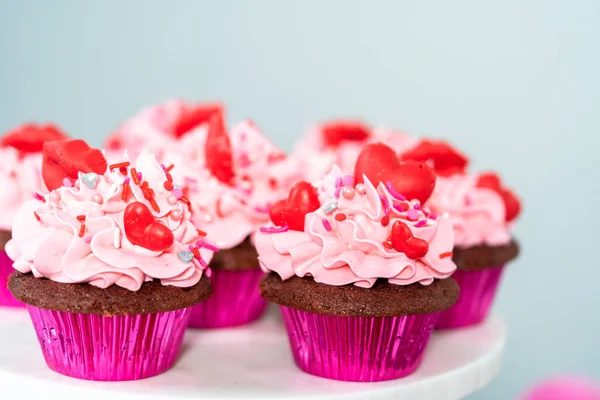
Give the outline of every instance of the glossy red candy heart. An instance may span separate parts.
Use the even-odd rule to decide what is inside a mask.
[[[207,104],[203,104],[195,105],[185,109],[182,114],[176,122],[173,130],[173,134],[176,138],[180,138],[188,132],[203,124],[208,124],[213,116],[217,114],[223,114],[223,106],[218,103]]]
[[[18,150],[22,153],[40,153],[43,149],[44,143],[50,141],[63,140],[68,138],[68,136],[53,124],[25,124],[10,131],[0,140],[0,146],[5,146],[12,147]]]
[[[455,174],[464,173],[469,161],[467,157],[462,154],[457,150],[447,143],[442,141],[435,141],[424,139],[418,145],[407,151],[401,154],[401,159],[406,160],[412,160],[424,162],[432,161],[436,173],[442,176],[450,176]]]
[[[521,209],[521,204],[517,196],[509,189],[504,187],[498,175],[492,172],[487,172],[479,175],[476,186],[482,188],[486,188],[494,191],[500,195],[503,201],[505,208],[505,221],[513,221],[520,213]]]
[[[425,240],[415,237],[409,227],[401,221],[396,221],[392,227],[391,238],[392,247],[397,251],[405,254],[409,259],[418,259],[424,257],[427,253],[429,249],[428,244]]]
[[[436,177],[435,172],[424,163],[410,160],[401,162],[394,151],[389,147],[381,143],[376,143],[365,146],[359,155],[355,167],[355,182],[362,183],[364,174],[370,180],[372,184],[377,185],[381,182],[385,183],[390,182],[395,191],[403,195],[408,199],[418,199],[421,203],[425,203],[432,193],[435,186]]]
[[[149,208],[141,202],[135,202],[128,205],[124,214],[124,226],[126,237],[132,244],[140,246],[152,251],[164,251],[169,249],[172,245],[174,241],[174,236],[170,229],[161,223],[156,221]]]
[[[322,136],[324,142],[329,146],[335,147],[344,141],[362,141],[366,139],[370,136],[370,128],[359,122],[349,121],[337,121],[323,124],[320,129]]]
[[[283,226],[287,225],[291,230],[304,231],[305,215],[316,210],[320,207],[320,203],[316,189],[310,183],[303,181],[299,181],[292,188],[287,199],[280,200],[273,204],[270,209],[270,216],[273,223],[278,226]]]
[[[211,116],[205,147],[205,156],[207,169],[218,179],[222,182],[231,185],[234,177],[232,150],[222,113],[218,113]]]
[[[100,174],[104,174],[107,167],[107,163],[101,151],[97,149],[89,147],[85,141],[81,140],[68,140],[63,141],[53,141],[45,143],[43,149],[42,176],[49,190],[53,190],[63,186],[64,179],[67,178],[72,182],[78,177],[78,172],[86,173],[93,172]]]

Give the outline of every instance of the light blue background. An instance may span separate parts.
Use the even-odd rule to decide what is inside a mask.
[[[600,77],[600,2],[591,0],[415,1],[124,1],[16,1],[0,0],[0,132],[26,120],[55,120],[70,133],[97,144],[125,118],[143,106],[180,94],[191,99],[223,99],[229,106],[231,121],[252,116],[273,140],[287,149],[308,124],[330,116],[356,116],[425,134],[447,137],[473,156],[474,168],[497,168],[524,199],[524,212],[516,230],[524,251],[507,275],[495,310],[506,318],[511,335],[501,376],[472,399],[511,399],[537,379],[559,372],[579,372],[600,379],[598,283],[600,276],[598,234],[600,223],[597,208],[600,172],[597,166],[600,129]]]

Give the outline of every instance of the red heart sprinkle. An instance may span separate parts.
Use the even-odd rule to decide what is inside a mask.
[[[390,182],[395,191],[403,195],[408,199],[418,199],[423,205],[430,196],[435,186],[436,177],[435,172],[424,163],[411,160],[401,162],[394,151],[389,147],[381,143],[375,143],[365,146],[359,155],[355,167],[355,183],[362,183],[364,174],[375,185]]]
[[[469,161],[467,157],[462,154],[446,142],[440,141],[422,140],[417,146],[401,154],[401,159],[406,160],[412,160],[424,162],[432,161],[435,169],[436,173],[442,176],[450,176],[455,174],[464,173]]]
[[[12,147],[18,150],[22,153],[38,153],[42,151],[45,142],[59,140],[63,140],[69,137],[57,127],[51,124],[37,124],[29,123],[18,127],[8,132],[0,141],[0,146]]]
[[[487,172],[479,175],[476,186],[482,188],[486,188],[494,191],[500,195],[503,201],[505,208],[505,220],[508,222],[517,218],[521,210],[521,204],[518,198],[511,190],[504,187],[499,176],[492,172]]]
[[[320,207],[320,203],[316,189],[309,183],[305,181],[300,181],[293,186],[289,194],[287,199],[280,200],[273,204],[270,209],[270,216],[273,223],[278,226],[282,226],[287,225],[291,230],[304,231],[305,215],[316,210]]]
[[[53,190],[62,186],[65,177],[73,181],[78,177],[78,172],[86,173],[93,172],[100,174],[104,174],[107,168],[107,162],[100,150],[89,147],[85,141],[81,140],[70,140],[66,141],[53,141],[45,143],[43,149],[42,175],[45,183],[49,190]]]
[[[396,251],[404,253],[409,259],[416,259],[424,257],[427,253],[429,249],[428,243],[425,240],[415,237],[409,227],[404,223],[400,221],[396,221],[392,227],[391,238],[392,246]]]
[[[323,124],[320,129],[324,142],[329,146],[335,147],[344,141],[362,141],[366,139],[370,136],[370,128],[359,122],[351,121],[336,121]]]
[[[161,223],[156,221],[148,207],[140,202],[133,202],[126,207],[124,215],[124,228],[127,238],[132,244],[140,246],[152,251],[164,251],[170,248],[174,241],[174,236],[170,229]]]
[[[218,114],[222,115],[224,111],[221,103],[209,103],[207,104],[201,104],[192,106],[183,110],[182,114],[176,122],[173,128],[173,135],[177,138],[181,137],[198,126],[209,123],[212,117]]]
[[[216,113],[210,120],[208,133],[205,146],[206,164],[209,171],[219,180],[227,184],[231,184],[234,177],[232,151],[230,141],[225,127],[225,123],[222,114]]]

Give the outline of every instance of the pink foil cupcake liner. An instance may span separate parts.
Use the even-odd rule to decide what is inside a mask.
[[[310,313],[280,306],[287,330],[294,359],[299,368],[310,374],[335,380],[369,382],[389,380],[406,376],[414,372],[420,364],[431,333],[439,313],[390,317],[366,317],[332,316]]]
[[[478,270],[468,271],[456,270],[452,277],[458,284],[460,288],[460,295],[458,301],[450,308],[441,313],[435,328],[444,329],[464,327],[480,323],[486,318],[492,305],[500,280],[504,266],[501,266]]]
[[[233,270],[213,269],[211,277],[213,292],[210,298],[193,307],[190,322],[190,327],[207,329],[214,328],[220,328],[237,326],[249,323],[259,318],[265,310],[267,303],[260,295],[259,282],[264,274],[260,269],[240,270]]]
[[[81,379],[99,381],[120,381],[141,379],[157,375],[171,368],[178,357],[190,315],[190,308],[167,312],[151,314],[108,316],[68,313],[43,309],[27,305],[44,357],[49,368],[61,374]]]
[[[24,304],[17,300],[13,296],[8,289],[8,277],[15,271],[12,266],[13,262],[8,256],[3,249],[0,253],[0,306],[19,307],[24,307]]]

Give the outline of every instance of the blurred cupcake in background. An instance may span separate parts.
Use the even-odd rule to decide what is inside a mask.
[[[394,379],[408,375],[417,370],[439,313],[453,305],[459,295],[458,286],[450,276],[457,269],[452,260],[454,237],[451,221],[445,216],[432,215],[425,205],[434,188],[436,176],[424,163],[409,161],[400,163],[394,150],[380,143],[366,145],[357,159],[353,174],[344,174],[337,166],[323,179],[312,184],[303,181],[296,184],[285,199],[271,206],[270,217],[275,226],[262,228],[256,239],[261,267],[268,273],[261,283],[261,293],[267,300],[280,305],[296,364],[307,373],[338,380],[367,382]]]
[[[190,203],[193,210],[192,220],[199,230],[208,234],[212,242],[200,240],[197,246],[212,249],[214,245],[220,249],[209,265],[212,271],[213,295],[209,300],[194,307],[190,324],[193,328],[219,328],[245,324],[257,319],[264,311],[267,303],[260,296],[258,283],[263,274],[259,266],[252,236],[269,221],[269,211],[273,201],[285,195],[296,181],[300,179],[300,173],[281,151],[272,145],[269,141],[252,122],[247,121],[237,124],[228,132],[222,114],[216,114],[210,121],[204,147],[196,150],[203,154],[185,160],[171,170],[176,181],[183,182],[183,187],[174,188]]]
[[[362,122],[353,120],[331,120],[323,123],[308,130],[304,136],[296,143],[290,156],[297,164],[307,181],[312,181],[320,179],[326,174],[330,172],[333,165],[337,165],[343,171],[352,171],[358,155],[366,144],[380,142],[386,144],[397,152],[403,151],[414,143],[414,139],[403,132],[380,127],[374,128]]]
[[[105,150],[109,162],[117,161],[126,150],[132,159],[138,156],[142,150],[146,149],[153,152],[158,160],[163,163],[174,163],[178,160],[165,159],[166,154],[198,157],[204,153],[196,151],[204,147],[209,119],[214,115],[224,113],[224,106],[218,102],[199,103],[195,104],[182,99],[173,99],[162,104],[146,108],[128,120],[113,134],[109,136],[105,142]]]
[[[459,285],[461,291],[460,298],[454,306],[441,314],[437,324],[437,328],[453,328],[472,325],[483,321],[491,308],[502,273],[505,265],[516,257],[519,251],[517,243],[512,236],[512,228],[521,208],[520,201],[513,192],[504,185],[498,175],[492,172],[480,173],[467,173],[469,159],[447,143],[424,139],[400,155],[403,160],[414,160],[426,162],[434,168],[438,177],[435,189],[427,204],[435,214],[449,213],[454,226],[455,238],[455,247],[453,251],[453,259],[457,266],[457,270],[453,276]]]
[[[15,297],[27,305],[47,365],[56,372],[81,379],[114,381],[139,379],[159,374],[170,368],[177,359],[189,319],[191,307],[211,296],[211,284],[205,270],[213,255],[213,249],[195,246],[200,235],[191,222],[188,204],[177,198],[171,185],[171,179],[152,154],[142,151],[134,163],[126,157],[119,163],[108,165],[102,153],[79,140],[46,143],[44,147],[43,177],[50,193],[24,203],[17,212],[13,227],[13,238],[7,243],[7,251],[17,271],[9,278],[9,287]]]
[[[12,224],[18,209],[26,201],[35,198],[41,198],[48,191],[42,177],[42,148],[46,141],[66,139],[67,135],[53,124],[39,124],[29,123],[17,127],[4,135],[0,140],[0,197],[0,306],[23,306],[11,294],[7,288],[7,278],[13,271],[12,262],[5,252],[5,245],[11,237]]]

